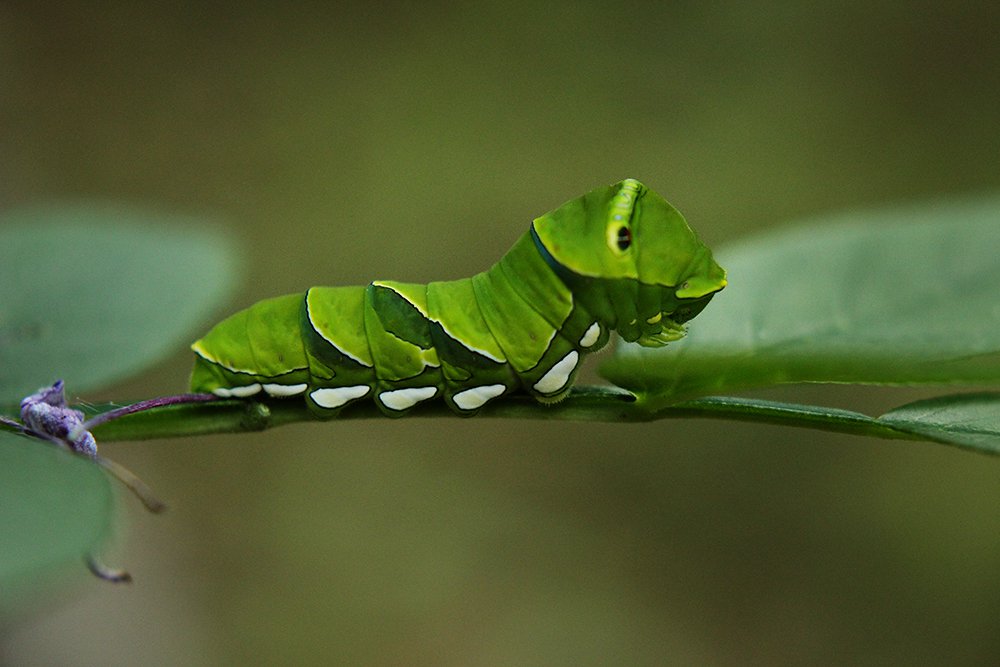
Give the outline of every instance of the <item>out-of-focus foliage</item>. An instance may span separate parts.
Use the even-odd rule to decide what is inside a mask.
[[[4,535],[0,547],[0,623],[9,623],[17,612],[32,608],[49,592],[55,574],[69,580],[72,566],[86,576],[85,557],[96,553],[110,530],[114,510],[112,490],[102,470],[89,461],[51,444],[0,432],[0,531]]]
[[[14,403],[39,388],[62,378],[73,392],[85,392],[143,369],[180,347],[231,293],[236,281],[236,258],[231,246],[214,228],[196,228],[194,219],[117,206],[79,203],[34,207],[7,212],[0,220],[0,405]]]
[[[190,339],[199,323],[229,294],[235,282],[235,252],[216,230],[191,228],[192,220],[121,207],[79,204],[33,208],[9,213],[0,220],[0,398],[8,419],[18,418],[18,400],[56,379],[66,379],[72,392],[89,390],[147,366]],[[0,534],[0,612],[5,623],[39,602],[54,574],[76,567],[79,575],[87,577],[83,559],[95,553],[109,532],[115,507],[108,477],[93,463],[49,443],[0,432]]]

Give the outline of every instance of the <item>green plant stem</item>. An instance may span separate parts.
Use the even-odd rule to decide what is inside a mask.
[[[513,397],[485,406],[478,418],[507,418],[605,422],[644,422],[675,418],[710,418],[800,427],[881,438],[923,440],[929,438],[891,427],[861,413],[811,406],[729,397],[704,397],[652,411],[630,393],[618,389],[602,387],[580,387],[574,389],[566,399],[555,405],[541,405],[527,397]],[[258,431],[286,424],[319,420],[301,401],[277,400],[262,402],[227,399],[205,403],[173,405],[133,414],[102,424],[94,429],[94,435],[101,442]],[[371,402],[362,402],[351,407],[333,420],[385,418]],[[413,411],[408,418],[420,417],[459,418],[442,403],[429,403]]]

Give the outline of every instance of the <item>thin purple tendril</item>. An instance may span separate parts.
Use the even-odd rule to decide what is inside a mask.
[[[111,410],[97,415],[77,426],[74,431],[89,431],[100,425],[112,420],[131,414],[155,408],[173,405],[206,402],[219,399],[213,394],[198,393],[196,394],[185,394],[149,399]]]

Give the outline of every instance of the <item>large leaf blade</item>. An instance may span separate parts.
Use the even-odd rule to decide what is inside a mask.
[[[879,421],[896,429],[920,435],[929,439],[995,455],[1000,455],[1000,393],[990,392],[943,396],[919,401],[899,407],[881,416]]]

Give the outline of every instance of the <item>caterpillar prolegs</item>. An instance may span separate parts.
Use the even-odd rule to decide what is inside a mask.
[[[657,347],[684,336],[684,323],[697,315],[726,283],[725,273],[673,206],[633,178],[585,194],[534,220],[526,234],[491,269],[470,278],[424,285],[380,280],[361,287],[313,287],[306,292],[264,300],[224,320],[191,347],[197,356],[191,382],[192,390],[224,397],[303,397],[311,409],[323,416],[332,416],[352,402],[371,398],[386,415],[399,416],[426,400],[441,398],[458,414],[473,414],[488,402],[510,392],[526,392],[541,402],[559,401],[571,387],[583,356],[604,346],[614,330],[626,341]]]

